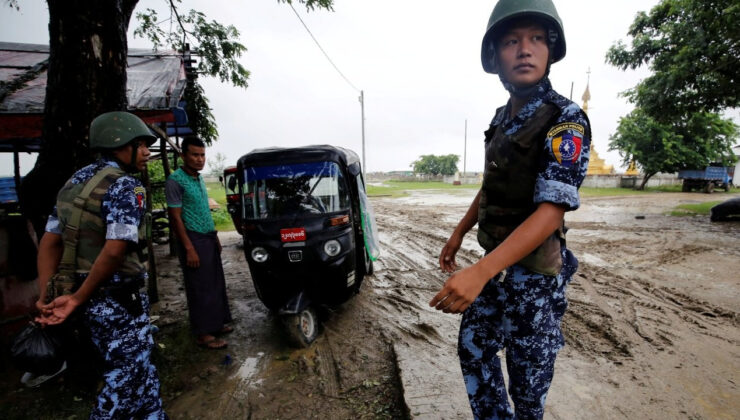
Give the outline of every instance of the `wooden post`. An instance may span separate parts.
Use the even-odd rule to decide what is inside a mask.
[[[146,202],[147,212],[145,218],[147,225],[147,229],[146,236],[148,256],[149,268],[149,277],[147,285],[147,291],[151,303],[158,303],[157,271],[152,238],[152,210],[151,185],[148,170],[144,170],[141,175],[144,186],[147,192],[146,197]]]
[[[170,164],[167,143],[166,139],[160,139],[160,156],[162,160],[165,180],[169,177],[172,172]],[[169,256],[176,256],[176,238],[172,227],[170,223],[169,234],[169,238],[168,242],[169,246]],[[164,123],[162,127],[162,132],[166,137],[166,123]],[[176,164],[177,155],[177,151],[173,150],[173,156]],[[167,218],[169,222],[169,217],[167,217]]]

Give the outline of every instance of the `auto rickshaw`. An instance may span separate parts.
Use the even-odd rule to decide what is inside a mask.
[[[237,231],[241,235],[242,233],[242,223],[238,189],[237,169],[236,166],[229,166],[224,169],[223,177],[226,194],[227,210]]]
[[[279,314],[292,340],[300,346],[308,346],[318,335],[320,325],[316,307],[340,305],[358,292],[364,276],[371,273],[379,252],[374,216],[367,196],[359,159],[354,151],[327,145],[292,148],[269,148],[255,150],[238,159],[234,179],[225,174],[227,196],[234,193],[238,199],[238,206],[232,217],[239,222],[244,242],[244,251],[258,297],[271,310]]]

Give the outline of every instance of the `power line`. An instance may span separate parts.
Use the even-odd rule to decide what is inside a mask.
[[[354,86],[346,76],[342,73],[329,56],[321,46],[310,30],[291,3],[289,2],[291,8],[311,37],[326,58],[339,74],[351,87],[357,91],[361,91],[356,87]]]

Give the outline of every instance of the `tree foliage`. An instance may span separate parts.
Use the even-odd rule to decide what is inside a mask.
[[[697,112],[710,112],[737,107],[740,103],[740,3],[736,0],[663,0],[648,13],[638,13],[627,34],[633,38],[629,47],[620,41],[610,48],[606,57],[607,62],[621,69],[635,69],[646,64],[653,73],[624,94],[630,101],[656,119],[666,121]]]
[[[156,160],[148,162],[147,167],[150,183],[152,185],[164,185],[166,179],[162,160]],[[148,193],[151,197],[153,208],[166,209],[166,200],[164,188],[152,188]]]
[[[457,171],[457,164],[460,158],[458,155],[452,154],[439,156],[433,155],[423,155],[411,164],[413,168],[414,173],[432,175],[454,175]]]
[[[226,166],[227,156],[219,152],[217,152],[213,157],[206,159],[209,167],[209,175],[216,177],[223,176],[223,172]]]
[[[617,130],[610,138],[610,150],[619,150],[625,164],[633,160],[639,164],[645,174],[642,186],[657,172],[674,172],[682,169],[701,168],[713,162],[726,162],[733,157],[731,146],[738,137],[738,128],[732,121],[722,118],[718,112],[740,106],[740,24],[740,3],[736,0],[715,0],[710,2],[695,0],[663,0],[648,13],[638,13],[627,34],[632,38],[630,47],[619,41],[609,49],[606,58],[607,62],[623,70],[648,66],[652,74],[622,94],[637,107],[634,111],[620,120]]]
[[[738,139],[738,128],[730,119],[724,119],[716,113],[695,113],[685,120],[672,123],[660,122],[649,115],[643,109],[637,108],[626,116],[621,118],[616,133],[610,137],[610,150],[618,150],[625,166],[634,159],[640,165],[645,175],[639,189],[643,189],[649,178],[659,172],[672,173],[683,169],[702,168],[712,163],[720,163],[725,166],[731,164],[733,157],[732,146]]]

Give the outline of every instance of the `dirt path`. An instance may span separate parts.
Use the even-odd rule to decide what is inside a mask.
[[[688,418],[695,419],[732,419],[740,417],[740,331],[737,324],[740,305],[740,224],[711,224],[706,217],[669,217],[665,213],[679,203],[716,200],[718,196],[664,193],[638,196],[585,199],[581,209],[567,216],[569,245],[582,262],[568,293],[570,305],[563,324],[567,343],[558,360],[555,379],[548,400],[546,417],[558,419]],[[401,199],[374,198],[383,252],[373,276],[367,277],[361,293],[334,313],[327,313],[324,334],[309,350],[290,349],[280,334],[280,326],[257,301],[236,236],[225,235],[228,285],[239,324],[230,353],[235,365],[222,374],[228,379],[209,391],[210,399],[203,399],[204,388],[196,386],[167,403],[172,418],[195,418],[207,413],[218,417],[285,418],[470,418],[455,351],[460,318],[431,311],[426,304],[446,278],[437,268],[437,254],[472,198],[473,192],[463,191],[453,195],[423,192]],[[457,262],[467,266],[482,256],[473,233],[467,236]]]
[[[188,331],[185,300],[176,259],[167,255],[167,245],[157,248],[161,301],[154,311],[160,331],[155,336],[158,346],[155,359],[163,381],[163,400],[172,419],[229,418],[276,419],[303,418],[378,418],[471,419],[456,355],[459,316],[444,315],[428,308],[427,303],[447,278],[436,268],[438,252],[475,194],[468,190],[454,193],[419,192],[402,199],[373,198],[383,251],[372,276],[366,277],[360,294],[339,308],[323,312],[324,332],[310,349],[291,349],[281,332],[281,324],[262,306],[255,293],[237,234],[221,234],[229,295],[236,327],[227,350],[211,351],[196,348]],[[740,303],[740,223],[710,223],[707,217],[669,217],[665,213],[679,203],[724,199],[729,195],[660,193],[639,196],[584,199],[581,209],[567,216],[569,246],[580,260],[580,268],[568,290],[569,307],[563,322],[567,344],[558,357],[554,382],[547,400],[546,419],[668,419],[740,419]],[[31,405],[46,398],[68,398],[62,403],[88,411],[95,392],[60,391],[59,382],[37,390],[15,391],[0,402],[14,406],[14,413],[23,413],[22,404]],[[458,255],[458,263],[470,265],[483,255],[471,231]],[[34,417],[56,418],[52,412]]]

